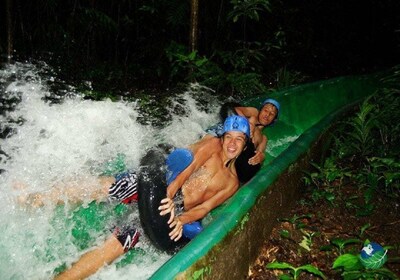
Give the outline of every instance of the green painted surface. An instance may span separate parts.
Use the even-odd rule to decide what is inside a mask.
[[[200,270],[196,264],[201,258],[200,267],[212,263],[217,257],[218,252],[224,250],[224,246],[218,246],[221,242],[232,230],[237,234],[241,233],[241,225],[247,221],[248,213],[255,204],[256,200],[262,195],[267,195],[267,189],[289,166],[297,161],[301,155],[307,152],[315,141],[337,117],[351,105],[374,93],[381,84],[377,75],[345,77],[303,85],[276,92],[247,101],[247,105],[258,106],[266,96],[276,98],[281,104],[280,120],[271,128],[267,128],[265,132],[269,139],[266,159],[262,168],[255,177],[223,205],[213,211],[209,216],[205,218],[206,224],[205,230],[182,249],[160,268],[150,279],[173,279],[183,272],[191,270],[184,278],[188,278]],[[207,254],[214,249],[213,257],[208,260]]]

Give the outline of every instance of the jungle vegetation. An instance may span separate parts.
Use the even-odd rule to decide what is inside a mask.
[[[43,60],[60,70],[59,75],[70,81],[90,81],[94,89],[100,91],[122,91],[134,94],[144,89],[159,93],[187,82],[198,82],[213,89],[217,94],[246,96],[262,92],[271,87],[279,88],[290,84],[344,75],[367,73],[388,68],[398,63],[399,56],[400,2],[395,0],[337,1],[227,0],[208,1],[160,0],[111,0],[107,1],[51,0],[4,0],[1,5],[0,53],[2,62],[15,59]]]

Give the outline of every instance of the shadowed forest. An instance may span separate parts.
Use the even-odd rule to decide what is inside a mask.
[[[188,82],[198,82],[213,89],[220,95],[247,96],[264,92],[270,88],[278,88],[302,82],[339,76],[373,72],[393,66],[399,61],[400,22],[398,15],[400,11],[400,3],[394,0],[382,1],[280,1],[276,0],[184,1],[75,1],[45,0],[37,1],[5,0],[1,5],[0,51],[3,63],[9,60],[41,60],[53,66],[66,81],[90,81],[93,89],[99,93],[93,98],[100,98],[113,92],[131,95],[164,91]]]

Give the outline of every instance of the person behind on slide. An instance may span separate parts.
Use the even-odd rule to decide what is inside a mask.
[[[272,98],[268,98],[263,101],[260,109],[253,107],[248,107],[242,106],[238,103],[234,103],[233,109],[238,115],[246,117],[249,121],[251,134],[251,139],[256,149],[253,157],[249,159],[249,164],[254,165],[258,164],[263,162],[265,158],[264,154],[268,140],[266,136],[262,133],[264,128],[273,125],[277,121],[279,114],[280,109],[280,105],[278,101]]]
[[[169,224],[172,230],[169,235],[171,240],[178,241],[182,236],[182,225],[201,219],[210,211],[221,204],[238,190],[239,183],[233,162],[243,150],[250,136],[250,125],[246,118],[239,116],[232,116],[227,118],[224,124],[224,133],[221,139],[207,135],[198,142],[188,147],[193,154],[193,159],[189,166],[178,175],[167,187],[167,197],[160,202],[160,215],[170,214]],[[53,188],[51,192],[44,194],[33,194],[24,198],[23,202],[36,206],[42,206],[47,199],[62,203],[61,197],[66,195],[77,201],[84,197],[96,200],[103,200],[107,198],[125,203],[137,201],[137,177],[135,173],[126,173],[116,177],[102,177],[88,184],[78,183]],[[108,264],[135,246],[139,238],[138,230],[128,226],[121,228],[116,228],[111,236],[99,247],[85,254],[67,270],[55,277],[55,279],[83,279],[93,274],[105,264]],[[179,189],[182,193],[184,210],[180,215],[175,215],[175,207],[174,198]]]

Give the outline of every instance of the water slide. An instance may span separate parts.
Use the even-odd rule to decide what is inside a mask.
[[[3,279],[47,279],[56,272],[62,271],[85,251],[102,242],[115,222],[132,222],[140,227],[138,211],[122,205],[97,204],[88,200],[80,207],[68,204],[55,208],[52,202],[40,209],[24,209],[15,204],[15,197],[26,192],[47,191],[55,180],[67,178],[72,174],[90,178],[95,173],[113,174],[128,167],[137,168],[145,150],[162,142],[181,147],[194,142],[203,130],[216,122],[216,107],[211,114],[197,108],[196,103],[190,96],[204,95],[203,89],[195,88],[182,98],[189,113],[185,116],[171,115],[171,124],[160,130],[138,122],[138,109],[133,102],[92,101],[80,99],[80,94],[67,85],[53,93],[48,88],[57,78],[47,66],[17,63],[0,69],[0,89],[2,93],[0,100],[2,137],[0,141],[0,186],[3,190],[0,194],[0,228],[3,238],[0,244],[0,273]],[[310,160],[317,161],[322,158],[326,149],[324,141],[332,124],[358,102],[382,86],[378,76],[345,77],[303,85],[272,93],[267,95],[278,99],[282,106],[279,120],[273,127],[265,129],[269,140],[264,164],[261,171],[229,200],[203,219],[204,231],[173,256],[156,250],[145,236],[141,237],[139,244],[122,258],[98,272],[93,279],[226,279],[226,275],[233,279],[242,278],[247,274],[249,264],[258,256],[258,250],[269,235],[277,216],[282,216],[299,195],[301,178]],[[30,182],[27,190],[14,189],[13,181]],[[258,106],[266,95],[246,101],[248,105]]]
[[[249,264],[255,260],[264,241],[268,237],[277,218],[284,215],[299,196],[301,191],[302,170],[306,169],[311,161],[320,162],[328,148],[329,131],[335,121],[349,111],[359,102],[375,92],[382,84],[378,75],[360,76],[344,77],[307,84],[272,93],[267,96],[278,99],[281,104],[280,120],[271,128],[264,129],[268,139],[267,156],[262,168],[252,180],[241,188],[233,197],[220,207],[216,209],[204,219],[205,230],[171,258],[154,273],[150,279],[225,279],[228,274],[230,279],[242,279],[247,275]],[[266,96],[261,96],[247,101],[249,106],[258,106]]]

